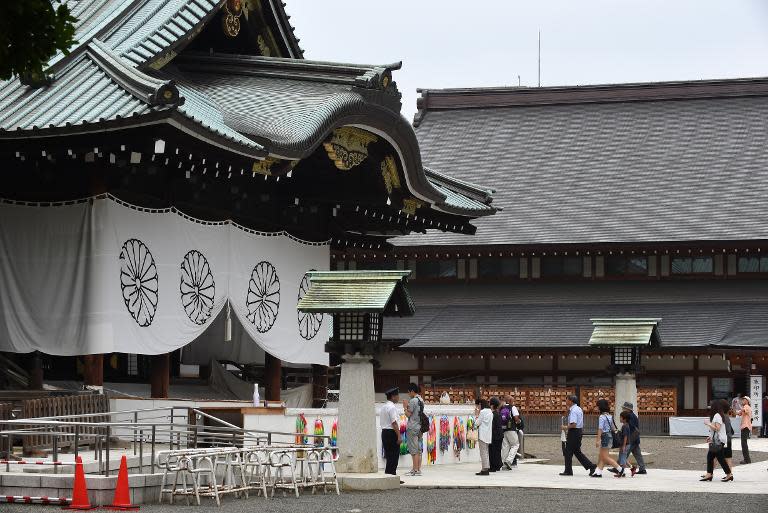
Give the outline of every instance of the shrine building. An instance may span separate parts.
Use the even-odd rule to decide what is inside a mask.
[[[478,221],[476,236],[429,231],[427,235],[398,237],[387,254],[356,248],[331,254],[334,269],[411,269],[410,288],[416,308],[414,318],[392,320],[384,327],[390,353],[380,358],[376,390],[415,381],[425,385],[428,400],[436,400],[446,391],[453,403],[472,400],[476,394],[515,393],[529,412],[559,412],[563,394],[577,392],[591,409],[597,396],[612,397],[617,369],[630,362],[637,377],[637,406],[642,414],[701,416],[712,398],[729,398],[748,391],[748,378],[768,374],[768,216],[763,206],[768,187],[765,163],[768,156],[768,78],[560,87],[421,89],[414,125],[425,165],[455,176],[454,184],[481,183],[503,211]],[[625,348],[623,353],[594,342],[597,327],[603,319],[648,322],[639,352]]]
[[[475,233],[474,219],[496,213],[487,189],[447,177],[437,168],[424,168],[414,128],[400,113],[402,99],[395,80],[400,63],[352,64],[306,60],[282,2],[275,0],[86,0],[68,3],[76,20],[76,46],[50,60],[43,75],[29,75],[0,83],[0,157],[4,163],[0,200],[0,347],[4,370],[0,375],[2,387],[41,388],[44,380],[76,381],[98,390],[107,381],[151,382],[152,397],[167,397],[170,379],[192,365],[206,378],[213,361],[239,370],[242,380],[266,385],[266,398],[275,400],[296,375],[312,381],[315,399],[324,400],[329,360],[324,347],[331,329],[328,316],[298,312],[296,305],[308,288],[308,270],[328,270],[331,249],[387,250],[393,236],[434,230],[469,235]]]

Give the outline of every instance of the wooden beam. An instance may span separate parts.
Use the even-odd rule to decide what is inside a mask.
[[[327,395],[328,383],[328,367],[324,365],[319,365],[313,364],[312,367],[313,408],[324,408]]]
[[[151,388],[151,398],[167,398],[169,395],[170,373],[170,353],[155,355],[151,356],[151,374],[150,378]]]
[[[103,354],[93,354],[91,355],[84,355],[84,370],[83,375],[85,386],[92,386],[103,387]]]
[[[281,361],[280,359],[274,357],[268,353],[265,353],[265,368],[264,372],[265,382],[265,399],[269,401],[280,401],[281,379],[282,374]]]
[[[31,356],[31,363],[29,375],[29,383],[28,388],[31,390],[43,390],[44,373],[43,370],[41,354],[37,351],[34,351]]]

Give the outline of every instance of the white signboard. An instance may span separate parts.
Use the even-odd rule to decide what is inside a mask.
[[[757,375],[752,375],[750,378],[750,396],[753,415],[753,427],[761,428],[763,416],[765,414],[762,410],[763,380],[763,376]]]

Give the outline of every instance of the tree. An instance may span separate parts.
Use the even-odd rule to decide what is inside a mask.
[[[76,41],[74,40],[75,30],[74,24],[77,20],[72,16],[68,7],[62,4],[55,6],[56,0],[0,0],[0,80],[7,80],[16,75],[36,81],[44,77],[44,70],[50,58],[60,51],[67,55],[69,49]]]

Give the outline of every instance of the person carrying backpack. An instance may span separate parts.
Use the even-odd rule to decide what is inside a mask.
[[[520,443],[518,431],[520,420],[520,413],[516,406],[512,405],[512,397],[506,397],[500,410],[501,421],[503,430],[502,455],[503,465],[502,470],[511,470],[517,467],[517,460]]]
[[[419,386],[415,383],[410,383],[408,389],[409,399],[404,403],[405,413],[408,418],[406,430],[407,449],[412,458],[412,469],[405,475],[416,476],[422,476],[421,469],[422,457],[421,448],[422,436],[429,428],[428,420],[424,411],[424,405],[423,401],[419,395]]]

